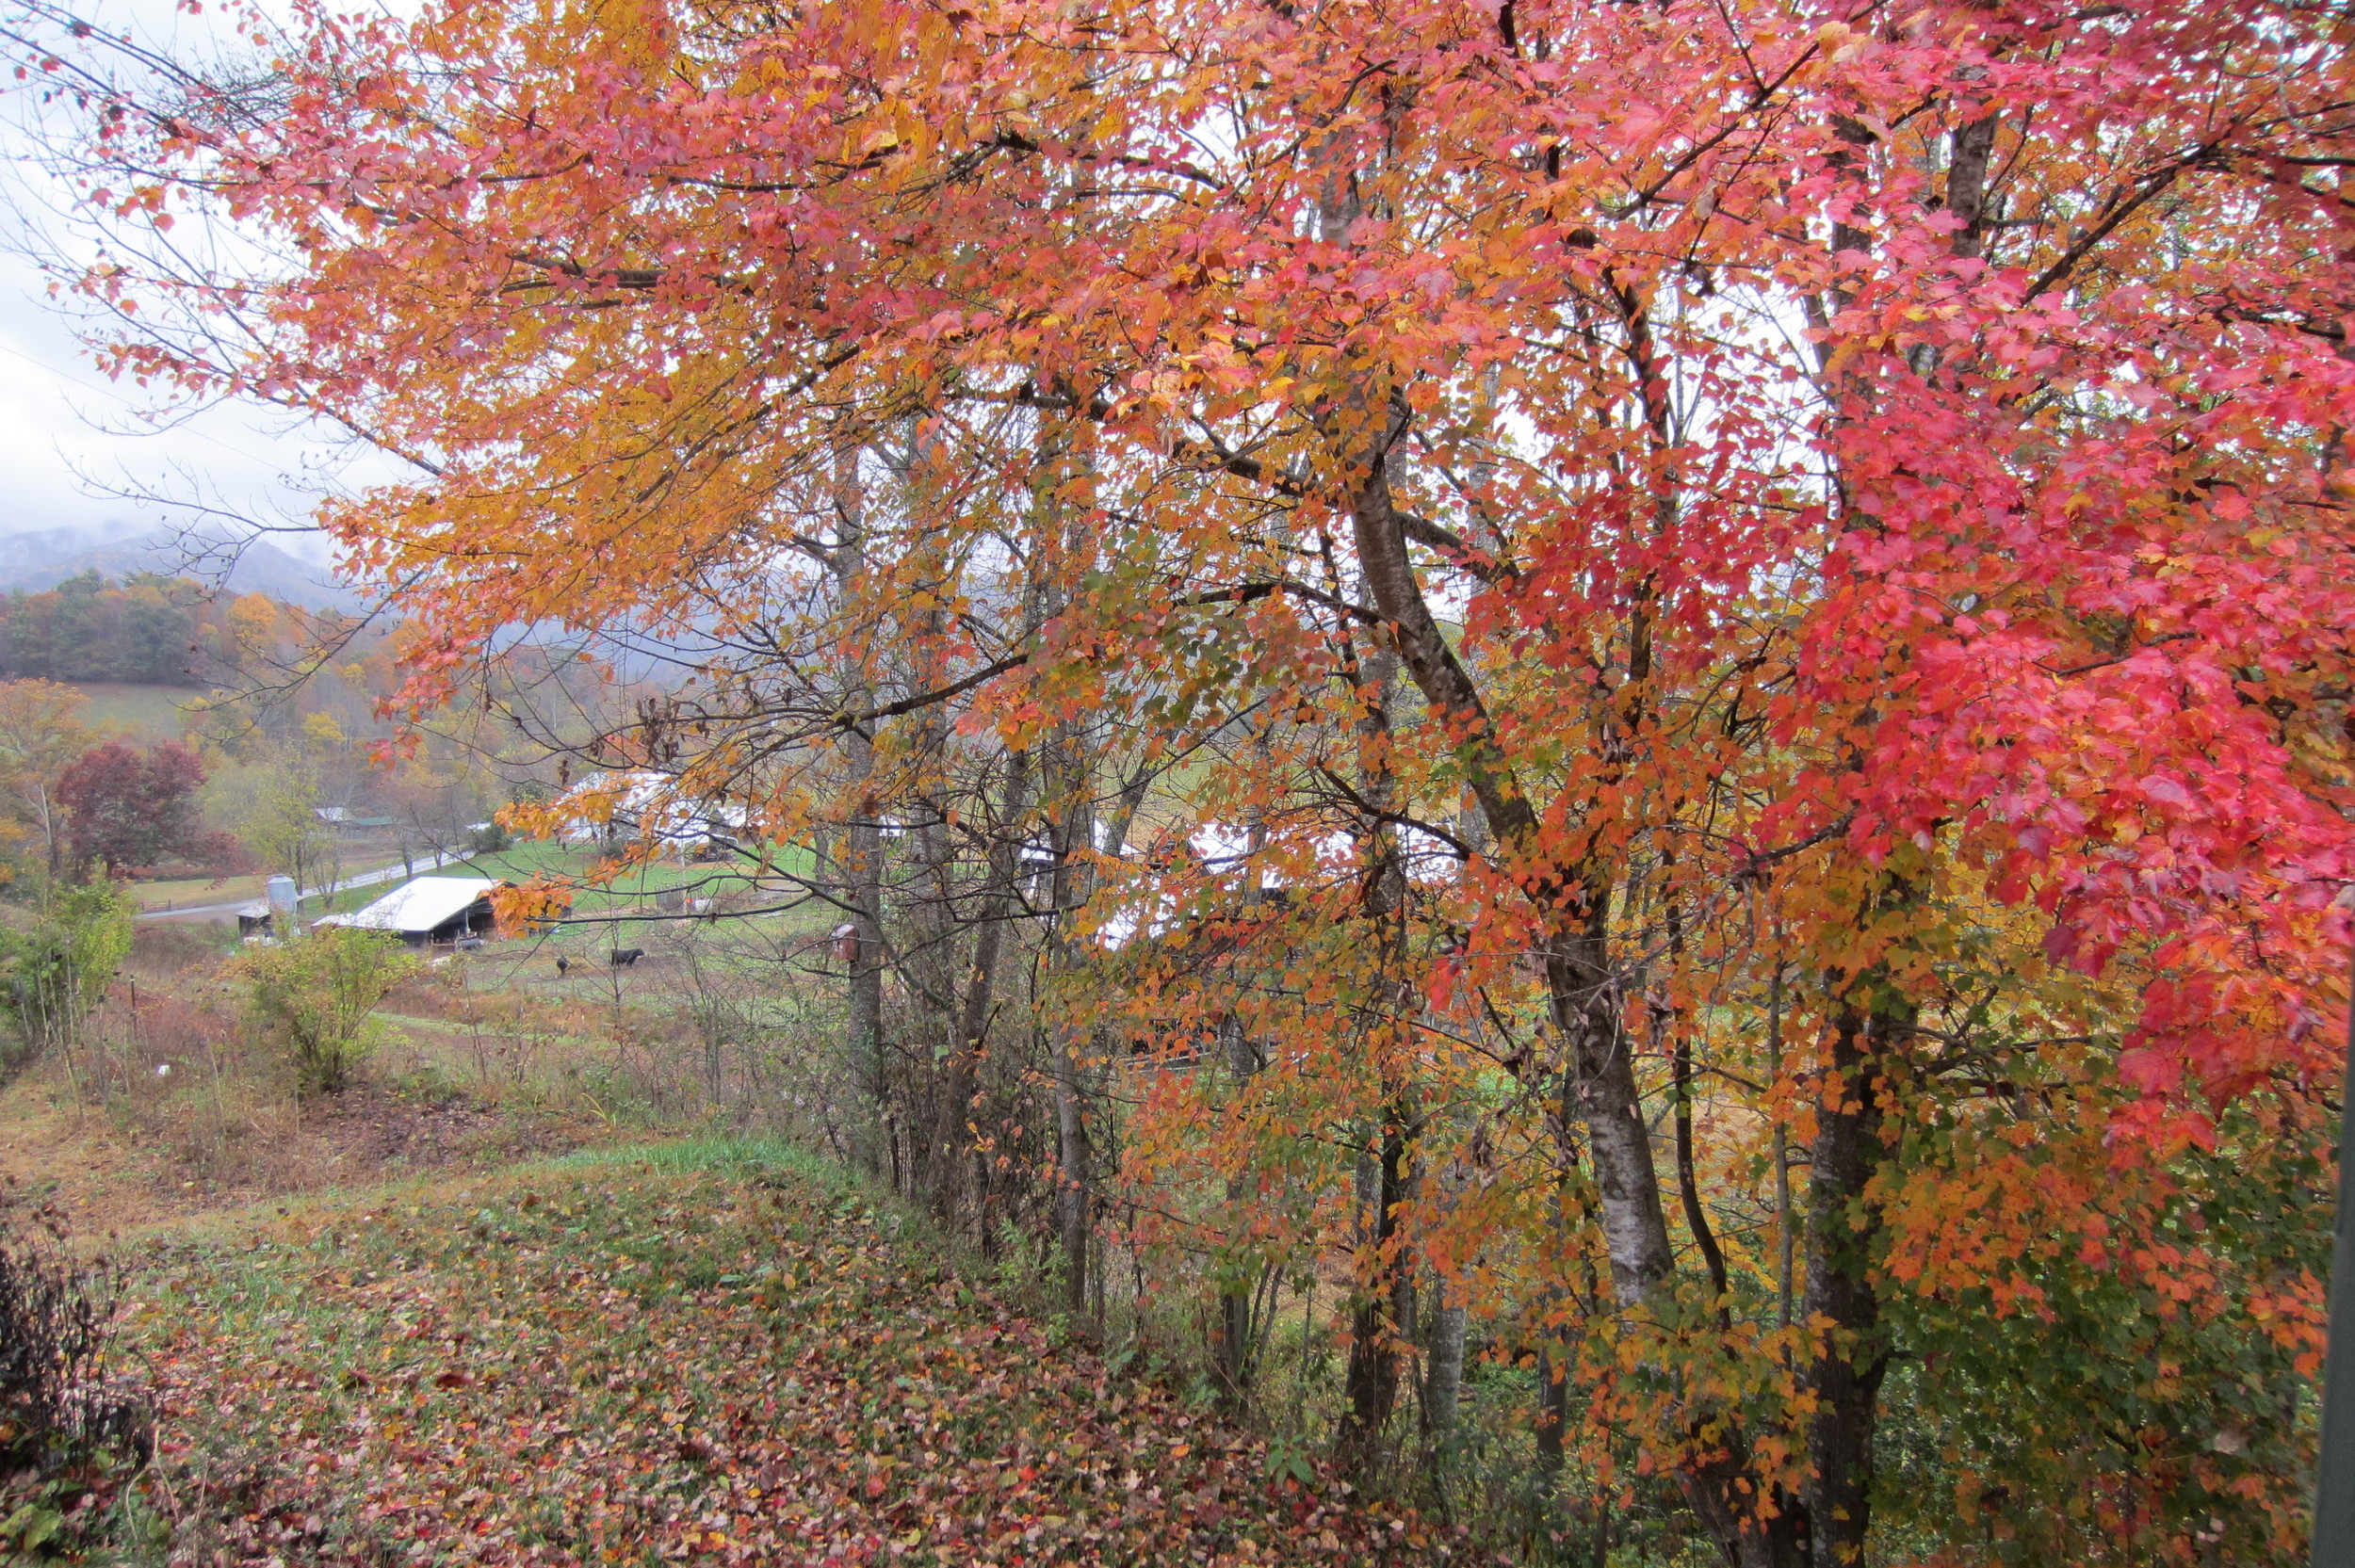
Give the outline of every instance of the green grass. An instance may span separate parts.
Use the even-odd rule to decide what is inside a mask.
[[[858,1188],[852,1173],[793,1143],[779,1139],[744,1139],[714,1135],[673,1140],[656,1143],[578,1150],[544,1163],[549,1171],[595,1171],[608,1168],[640,1166],[673,1174],[696,1172],[739,1174],[788,1171],[823,1188],[848,1192]]]
[[[155,685],[104,683],[71,683],[89,699],[87,720],[94,725],[113,726],[129,733],[133,739],[147,743],[179,738],[184,732],[180,708],[203,694],[191,688]]]
[[[523,882],[541,875],[571,875],[584,871],[591,862],[584,853],[552,842],[527,842],[499,851],[466,855],[447,863],[433,874],[477,876]]]
[[[525,884],[540,877],[586,876],[593,866],[594,856],[554,844],[529,843],[493,852],[465,855],[428,870],[421,862],[418,876],[487,879]],[[650,912],[658,895],[669,888],[692,885],[698,897],[749,886],[741,878],[720,876],[716,866],[659,865],[644,868],[609,889],[585,890],[576,897],[576,908],[584,913],[647,908]],[[409,879],[396,877],[385,881],[340,891],[329,898],[304,897],[303,913],[306,919],[355,911],[400,888]],[[373,864],[347,868],[349,874],[379,868]]]
[[[574,909],[583,914],[629,911],[652,905],[661,893],[683,888],[698,898],[725,896],[752,890],[756,882],[730,862],[684,863],[665,860],[642,865],[600,887],[584,887],[575,895]],[[599,858],[593,850],[537,841],[497,851],[472,855],[446,865],[437,874],[486,877],[521,883],[538,878],[591,877]],[[788,846],[777,855],[779,867],[804,874],[809,869],[811,856],[807,849]]]
[[[132,883],[132,891],[143,909],[159,910],[169,907],[179,909],[259,900],[264,895],[266,879],[258,875],[234,877],[219,881],[205,878],[181,879]]]
[[[575,911],[585,915],[644,911],[650,913],[660,893],[684,888],[699,898],[738,894],[755,888],[755,881],[723,862],[698,863],[658,862],[637,868],[605,887],[584,888],[575,896]],[[598,859],[593,851],[549,842],[528,842],[496,851],[464,855],[429,870],[420,866],[419,875],[482,878],[524,884],[538,878],[589,877]],[[140,884],[138,891],[147,908],[216,903],[261,897],[261,878],[239,878],[216,890],[201,879]],[[302,908],[305,920],[356,910],[402,886],[407,879],[399,878],[340,892],[326,900],[306,895]],[[808,850],[789,848],[780,853],[777,864],[805,874],[811,862]],[[346,876],[372,871],[396,862],[370,856],[345,867]]]

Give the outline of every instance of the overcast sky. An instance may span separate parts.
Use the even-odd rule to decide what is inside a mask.
[[[43,107],[24,87],[12,85],[0,102],[0,185],[5,185],[0,250],[0,535],[62,527],[130,532],[189,517],[187,509],[126,499],[124,493],[165,493],[281,524],[307,516],[322,484],[349,482],[353,470],[344,449],[291,425],[283,414],[253,409],[217,409],[159,429],[141,416],[155,406],[138,387],[112,383],[91,364],[71,315],[47,298],[47,283],[26,251],[73,251],[75,237],[58,212],[63,195],[34,158]],[[226,22],[217,7],[192,16],[161,0],[86,0],[81,12],[103,26],[122,28],[174,54],[204,50]],[[281,538],[278,543],[322,559],[325,543],[314,535]]]

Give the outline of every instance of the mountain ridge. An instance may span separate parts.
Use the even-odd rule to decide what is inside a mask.
[[[257,592],[308,608],[355,611],[362,606],[358,593],[331,580],[327,569],[303,560],[264,537],[237,543],[220,535],[190,534],[165,525],[105,538],[73,528],[28,530],[0,537],[0,590],[41,591],[89,570],[119,582],[142,572],[186,576],[219,590],[236,594]]]

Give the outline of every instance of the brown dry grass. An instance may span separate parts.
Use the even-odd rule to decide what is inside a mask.
[[[771,980],[704,974],[665,950],[634,971],[583,963],[565,980],[539,944],[445,962],[401,981],[378,1012],[378,1041],[358,1085],[341,1096],[301,1098],[275,1052],[248,1026],[238,986],[223,966],[237,948],[234,931],[215,925],[142,923],[120,984],[76,1046],[0,1091],[0,1179],[40,1189],[88,1237],[330,1190],[406,1179],[472,1178],[512,1160],[680,1132],[767,1135],[796,1114],[788,1086],[797,1053],[745,1014],[694,1009],[712,984],[768,987]]]
[[[369,1185],[433,1172],[468,1173],[625,1137],[614,1119],[559,1091],[560,1076],[533,1046],[525,1008],[495,995],[469,1001],[417,981],[411,1002],[443,1001],[441,1010],[466,1021],[394,1020],[361,1083],[340,1096],[302,1096],[269,1047],[253,1036],[210,943],[145,929],[125,977],[76,1045],[0,1091],[0,1179],[56,1202],[76,1232],[89,1237],[302,1192]]]

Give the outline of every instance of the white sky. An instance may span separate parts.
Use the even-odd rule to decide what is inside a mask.
[[[261,409],[215,409],[159,428],[142,416],[155,406],[140,388],[109,382],[76,339],[74,319],[48,298],[47,283],[27,251],[81,252],[60,209],[62,191],[32,158],[45,108],[35,96],[41,83],[0,82],[0,536],[63,527],[104,533],[138,531],[191,517],[187,506],[161,506],[124,495],[159,493],[280,525],[306,518],[321,487],[355,477],[349,452],[338,444],[300,430],[282,413]],[[194,16],[175,9],[169,0],[84,0],[79,13],[105,28],[122,29],[169,53],[203,52],[228,33],[228,16],[216,5]],[[326,542],[315,534],[278,537],[278,544],[322,560]]]

